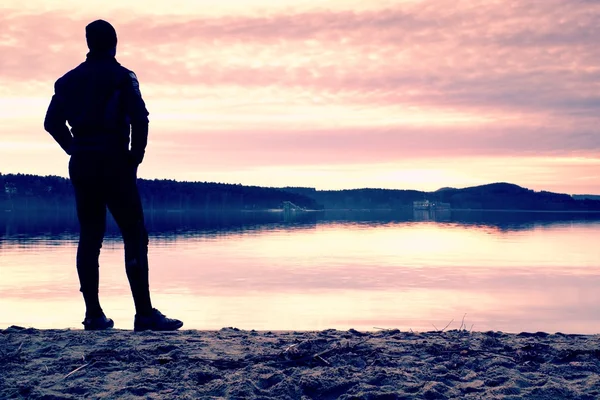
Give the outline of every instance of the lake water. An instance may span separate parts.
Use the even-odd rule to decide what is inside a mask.
[[[599,333],[600,324],[600,214],[572,214],[467,212],[439,215],[378,212],[304,213],[296,217],[275,213],[227,215],[182,215],[176,213],[146,216],[150,233],[150,277],[154,305],[166,314],[184,320],[186,329],[218,329],[231,326],[250,330],[319,330],[327,328],[369,330],[388,328],[421,331],[445,328],[458,329],[463,321],[468,330],[537,331],[575,333]],[[43,328],[80,328],[84,310],[74,264],[78,225],[73,215],[16,215],[0,213],[0,328],[15,325]],[[131,329],[134,311],[123,264],[123,247],[114,223],[110,224],[101,256],[100,300],[107,315],[114,319],[116,328]]]

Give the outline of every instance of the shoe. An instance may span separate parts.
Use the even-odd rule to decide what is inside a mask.
[[[114,322],[112,319],[108,318],[103,314],[98,317],[86,317],[82,323],[84,326],[84,330],[88,331],[93,330],[105,330],[113,328]]]
[[[142,331],[146,330],[159,331],[173,331],[178,329],[183,326],[183,322],[179,320],[175,319],[168,318],[156,309],[152,309],[152,312],[150,316],[135,315],[134,324],[134,331]]]

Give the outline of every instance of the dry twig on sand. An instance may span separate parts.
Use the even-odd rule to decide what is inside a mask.
[[[294,344],[287,347],[279,353],[279,356],[291,354],[298,356],[294,358],[285,360],[274,360],[269,364],[283,364],[285,365],[302,363],[313,360],[318,361],[330,367],[331,363],[325,359],[325,356],[335,353],[341,353],[350,352],[356,349],[360,345],[371,339],[371,337],[369,337],[354,343],[351,347],[347,341],[345,347],[341,342],[337,342],[335,346],[321,352],[314,354],[301,355],[298,348],[301,344],[310,342],[309,340]]]
[[[459,326],[459,331],[464,330],[466,330],[466,326],[464,322],[465,318],[467,314],[466,312],[463,316],[460,327]]]
[[[1,359],[0,357],[0,361],[4,362],[9,361],[13,359],[19,355],[22,349],[25,342],[26,341],[22,341],[19,346],[14,352],[5,354],[3,353]]]
[[[330,363],[326,360],[320,356],[319,355],[315,355],[314,357],[315,359],[320,361],[329,366],[331,366],[331,363]]]
[[[450,325],[454,320],[453,318],[443,329],[439,330],[438,330],[436,326],[432,324],[435,329],[437,333],[443,333]]]
[[[77,368],[69,373],[63,377],[63,380],[66,379],[74,374],[79,371],[88,366],[92,364],[94,364],[94,362],[89,362],[91,363],[87,363]]]

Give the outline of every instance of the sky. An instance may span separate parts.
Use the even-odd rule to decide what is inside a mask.
[[[433,190],[443,187],[463,187],[496,182],[509,182],[533,189],[575,194],[600,193],[600,46],[600,0],[477,1],[473,0],[258,0],[82,1],[4,0],[0,6],[0,172],[67,176],[68,157],[42,127],[55,80],[86,59],[85,26],[94,19],[106,19],[115,26],[118,36],[117,61],[136,73],[150,114],[149,144],[139,177],[234,183],[264,186],[305,186],[319,189],[382,188]]]

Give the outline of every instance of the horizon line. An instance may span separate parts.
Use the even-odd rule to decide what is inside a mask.
[[[397,190],[412,191],[427,193],[432,193],[444,189],[453,189],[458,190],[486,186],[496,184],[505,184],[517,186],[527,190],[531,190],[536,193],[545,192],[559,194],[565,194],[571,196],[600,196],[600,194],[588,193],[569,193],[553,192],[546,190],[535,190],[515,183],[502,181],[486,183],[479,185],[461,187],[447,186],[443,186],[437,189],[430,191],[406,188],[388,188],[366,187],[361,187],[337,189],[317,189],[316,187],[304,186],[265,186],[237,183],[209,181],[196,181],[180,180],[173,178],[146,178],[138,177],[138,180],[154,181],[173,181],[179,183],[194,183],[209,184],[232,185],[237,185],[249,187],[255,187],[269,189],[311,189],[317,191],[341,191],[364,190],[386,190],[393,191]],[[4,173],[0,171],[0,175],[18,175],[44,177],[55,177],[70,180],[69,177],[58,175],[44,175],[14,172]]]

